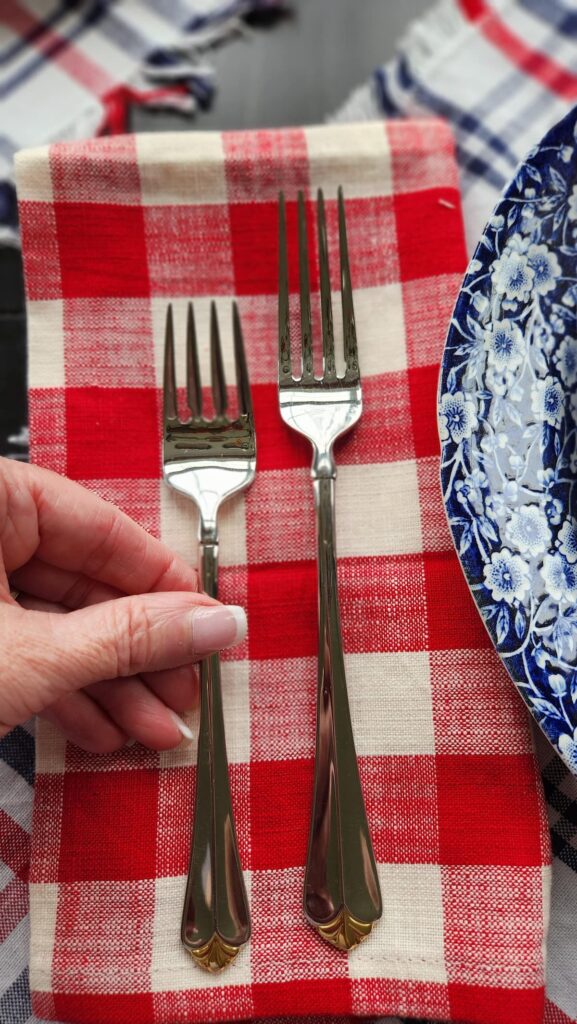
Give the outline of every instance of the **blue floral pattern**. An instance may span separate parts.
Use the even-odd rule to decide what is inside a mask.
[[[577,442],[577,120],[577,107],[529,154],[492,216],[468,269],[451,322],[442,367],[438,411],[442,453],[441,480],[450,526],[469,584],[494,643],[529,708],[570,769],[577,774]]]

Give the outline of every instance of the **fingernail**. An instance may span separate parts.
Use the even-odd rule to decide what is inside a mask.
[[[192,614],[193,648],[197,654],[205,654],[227,648],[239,643],[245,638],[247,630],[247,623],[246,614],[243,608],[239,606],[217,606],[198,606]]]
[[[193,740],[194,737],[192,732],[186,723],[182,720],[178,714],[171,709],[167,709],[171,718],[172,718],[175,724],[184,738],[188,740]]]

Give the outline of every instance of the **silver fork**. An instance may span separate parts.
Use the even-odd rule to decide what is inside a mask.
[[[288,425],[306,437],[313,446],[312,480],[317,517],[318,601],[319,625],[317,718],[314,791],[304,891],[304,914],[321,936],[342,950],[352,948],[368,935],[382,911],[380,889],[361,787],[347,694],[337,586],[334,515],[336,466],[333,454],[334,441],[358,421],[363,408],[346,232],[343,193],[338,192],[341,291],[345,368],[344,376],[338,377],[336,371],[326,225],[323,193],[317,192],[317,215],[323,354],[323,373],[321,379],[314,377],[307,235],[303,193],[298,194],[298,209],[301,335],[301,372],[296,380],[292,373],[289,328],[289,296],[285,204],[283,193],[279,197],[279,399],[281,416]]]
[[[235,493],[249,486],[255,477],[256,447],[251,395],[238,307],[233,303],[233,326],[239,414],[233,419],[227,417],[227,397],[216,305],[211,303],[211,359],[214,417],[209,420],[202,416],[202,397],[193,306],[189,302],[187,325],[187,396],[191,418],[185,422],[178,419],[175,375],[173,309],[169,305],[166,320],[164,388],[163,475],[168,484],[193,500],[199,509],[200,572],[203,589],[212,597],[217,597],[218,547],[217,513],[221,503]],[[251,924],[238,847],[230,791],[222,705],[219,654],[214,654],[200,663],[201,700],[197,763],[196,808],[180,939],[197,963],[212,972],[227,966],[250,937]]]

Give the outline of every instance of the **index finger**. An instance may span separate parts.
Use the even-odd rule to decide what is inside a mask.
[[[18,538],[13,543],[5,542],[3,552],[6,571],[9,575],[34,556],[51,565],[84,575],[130,594],[169,590],[198,590],[198,574],[192,567],[115,506],[77,483],[46,469],[2,459],[1,469],[7,489],[2,536]]]

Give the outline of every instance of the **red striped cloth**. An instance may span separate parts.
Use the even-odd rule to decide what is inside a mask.
[[[520,24],[512,28],[507,22],[507,11],[504,18],[492,0],[456,0],[464,17],[474,24],[481,35],[508,59],[507,60],[529,79],[533,79],[542,87],[563,100],[573,103],[577,100],[577,77],[575,73],[552,55],[539,48],[533,39],[528,43],[523,37]],[[569,11],[559,9],[551,11],[554,22],[561,21],[561,28],[566,28],[569,36],[574,35],[569,26]],[[531,12],[531,3],[527,4],[529,16],[532,12],[538,16],[545,12],[540,0],[535,1]],[[559,46],[560,41],[551,37],[551,25],[548,32],[549,39],[553,44],[551,48],[555,54],[555,45]],[[522,27],[526,30],[531,24],[530,20]],[[568,21],[563,25],[563,13]]]
[[[438,487],[439,460],[435,407],[438,365],[450,313],[466,262],[452,139],[445,124],[431,121],[237,133],[124,137],[23,152],[17,164],[30,328],[30,418],[32,458],[98,491],[190,559],[196,559],[195,510],[160,480],[162,328],[168,299],[174,301],[182,371],[186,300],[194,296],[204,364],[207,360],[209,299],[216,298],[228,348],[225,362],[232,382],[230,303],[238,297],[248,353],[258,436],[258,480],[223,511],[221,597],[248,608],[249,640],[224,656],[224,691],[233,795],[254,935],[227,973],[211,977],[197,970],[179,944],[179,926],[190,838],[195,768],[191,747],[159,755],[137,746],[100,758],[65,744],[44,722],[39,726],[31,872],[31,988],[38,1017],[84,1024],[150,1024],[305,1015],[375,1016],[392,1013],[482,1024],[542,1024],[544,1001],[543,952],[549,879],[548,835],[526,713],[476,613],[451,544]],[[276,392],[277,191],[287,193],[291,288],[297,298],[296,191],[304,188],[312,225],[316,186],[325,188],[334,287],[338,287],[336,191],[344,187],[364,398],[364,417],[338,448],[337,516],[343,632],[357,749],[383,895],[384,916],[369,939],[348,956],[326,946],[302,920],[301,899],[313,775],[316,615],[314,520],[307,444],[280,422]],[[311,254],[311,285],[318,299],[318,266]]]

